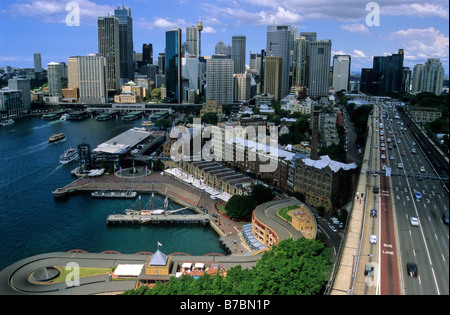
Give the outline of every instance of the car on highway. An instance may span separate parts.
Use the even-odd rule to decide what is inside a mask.
[[[401,140],[397,140],[397,143],[400,144],[401,142]]]
[[[411,151],[413,154],[417,153],[416,149],[413,148]]]
[[[397,167],[400,169],[403,169],[403,164],[402,163],[398,163]]]
[[[410,217],[410,224],[413,226],[419,226],[419,221],[417,217]]]
[[[420,166],[420,172],[425,172],[425,170],[424,166]]]
[[[365,267],[364,274],[366,276],[371,276],[374,271],[374,267],[373,263],[368,263],[368,265],[367,263]]]
[[[420,191],[416,191],[415,193],[415,197],[418,201],[419,200],[422,198],[422,195]]]
[[[417,277],[418,275],[418,268],[416,264],[411,262],[408,262],[407,265],[407,271],[410,277]]]
[[[385,154],[382,154],[381,157],[381,159],[385,159],[386,158]]]
[[[377,210],[376,209],[372,209],[370,212],[370,217],[375,218],[377,217]]]
[[[390,160],[394,160],[395,159],[394,155],[391,155],[390,158]]]
[[[414,141],[412,141],[412,145],[415,146],[416,144],[416,142]]]
[[[401,156],[405,156],[405,152],[401,152]]]
[[[370,235],[370,243],[372,244],[376,244],[377,242],[377,236],[375,235]]]
[[[449,213],[447,212],[445,213],[443,213],[442,219],[443,223],[448,225],[449,223]]]

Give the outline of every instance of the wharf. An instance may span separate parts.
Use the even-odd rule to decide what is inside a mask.
[[[112,214],[114,215],[109,215],[106,221],[108,225],[119,224],[147,224],[174,223],[178,224],[179,223],[194,224],[201,223],[205,225],[210,222],[210,216],[206,214],[197,214],[179,215],[175,214],[169,215],[122,215]]]

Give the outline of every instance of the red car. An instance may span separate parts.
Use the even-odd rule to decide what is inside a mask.
[[[401,156],[405,156],[405,152],[401,152]]]

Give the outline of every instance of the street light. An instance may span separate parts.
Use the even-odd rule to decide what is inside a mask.
[[[351,255],[353,256],[352,261],[352,276],[350,286],[348,292],[349,295],[353,293],[353,289],[354,285],[356,269],[355,271],[355,257],[367,256],[368,257],[373,257],[373,254],[360,254],[358,255]]]

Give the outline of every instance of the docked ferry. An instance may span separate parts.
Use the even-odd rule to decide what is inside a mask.
[[[52,143],[60,141],[65,139],[66,137],[64,133],[60,133],[58,134],[53,134],[49,139],[49,143]]]
[[[78,158],[78,152],[77,150],[73,148],[70,148],[64,152],[60,157],[60,162],[61,164],[65,164],[69,163],[74,160]]]
[[[8,118],[8,119],[1,120],[0,122],[0,126],[5,126],[14,124],[16,122],[12,119]]]

